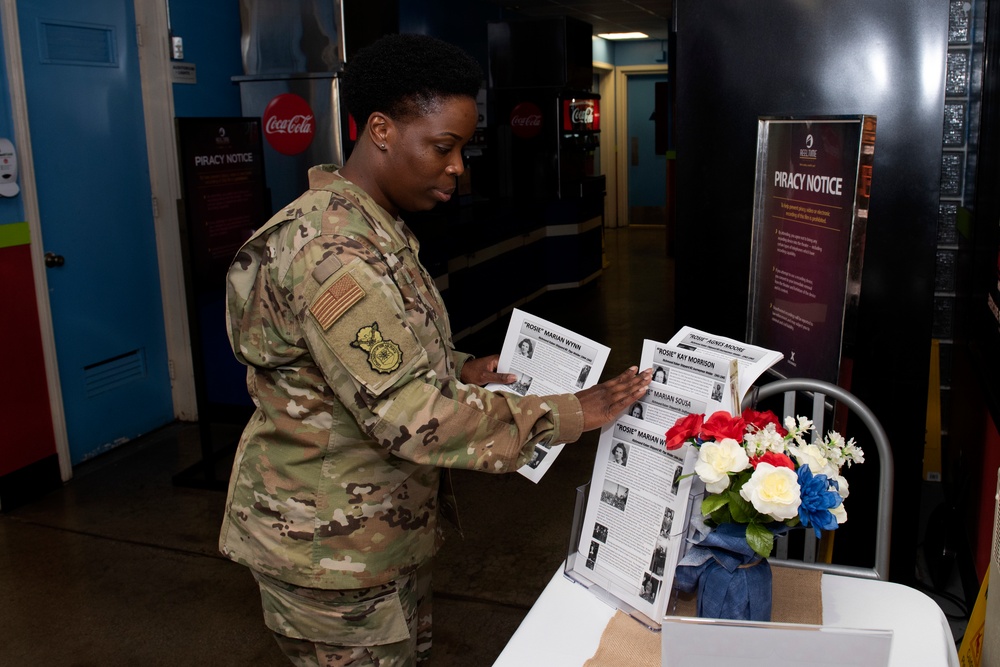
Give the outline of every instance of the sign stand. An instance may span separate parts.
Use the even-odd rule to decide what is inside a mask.
[[[232,354],[227,337],[225,313],[226,277],[229,265],[244,242],[268,218],[270,209],[264,175],[264,163],[260,118],[176,118],[182,181],[181,229],[186,291],[202,455],[201,462],[174,475],[175,485],[203,488],[225,489],[228,483],[229,469],[217,470],[234,455],[235,442],[228,442],[221,448],[214,446],[213,424],[244,424],[254,409],[246,390],[245,369]]]

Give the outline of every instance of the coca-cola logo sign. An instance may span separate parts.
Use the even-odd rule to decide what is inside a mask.
[[[593,107],[589,106],[584,107],[573,107],[571,113],[571,120],[573,123],[586,124],[591,124],[594,120],[594,112]]]
[[[540,134],[542,126],[542,113],[540,108],[535,104],[531,102],[523,102],[516,105],[512,110],[510,116],[510,125],[512,133],[516,136],[523,139],[532,138]]]
[[[582,99],[563,99],[563,117],[562,130],[565,132],[600,131],[600,113],[599,100],[595,98],[586,98]]]
[[[313,111],[306,100],[299,96],[291,93],[284,93],[273,98],[266,107],[262,119],[265,139],[278,152],[287,155],[295,155],[303,152],[310,146],[315,134],[315,120]]]

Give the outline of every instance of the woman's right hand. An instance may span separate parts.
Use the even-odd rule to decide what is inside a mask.
[[[580,401],[584,419],[583,431],[599,428],[611,422],[629,406],[645,394],[652,377],[652,368],[637,373],[637,367],[633,366],[618,376],[575,394]]]

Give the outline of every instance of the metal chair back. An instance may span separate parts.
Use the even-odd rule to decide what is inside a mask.
[[[793,378],[775,381],[752,389],[744,400],[742,407],[754,406],[761,400],[784,393],[783,417],[803,414],[796,411],[796,399],[800,393],[812,394],[812,411],[810,416],[814,424],[813,438],[821,438],[825,432],[824,428],[827,397],[838,402],[856,415],[867,428],[878,452],[879,476],[878,506],[876,528],[875,564],[873,568],[816,562],[816,539],[810,532],[807,536],[803,560],[787,559],[787,536],[780,538],[776,546],[776,557],[783,560],[782,565],[820,570],[841,575],[884,580],[888,578],[889,556],[893,494],[893,457],[887,436],[879,421],[867,406],[851,393],[834,384],[819,380],[800,378]],[[871,448],[865,447],[866,455]]]

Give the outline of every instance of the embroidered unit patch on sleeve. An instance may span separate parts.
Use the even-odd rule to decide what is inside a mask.
[[[323,330],[329,329],[332,324],[352,306],[366,296],[365,292],[350,274],[345,274],[318,297],[310,307],[310,311],[317,320]]]
[[[402,352],[399,345],[388,339],[384,339],[378,328],[378,323],[374,322],[369,326],[363,327],[357,332],[355,341],[350,343],[351,347],[358,348],[368,353],[368,362],[371,368],[380,373],[390,373],[399,368],[402,362]]]

